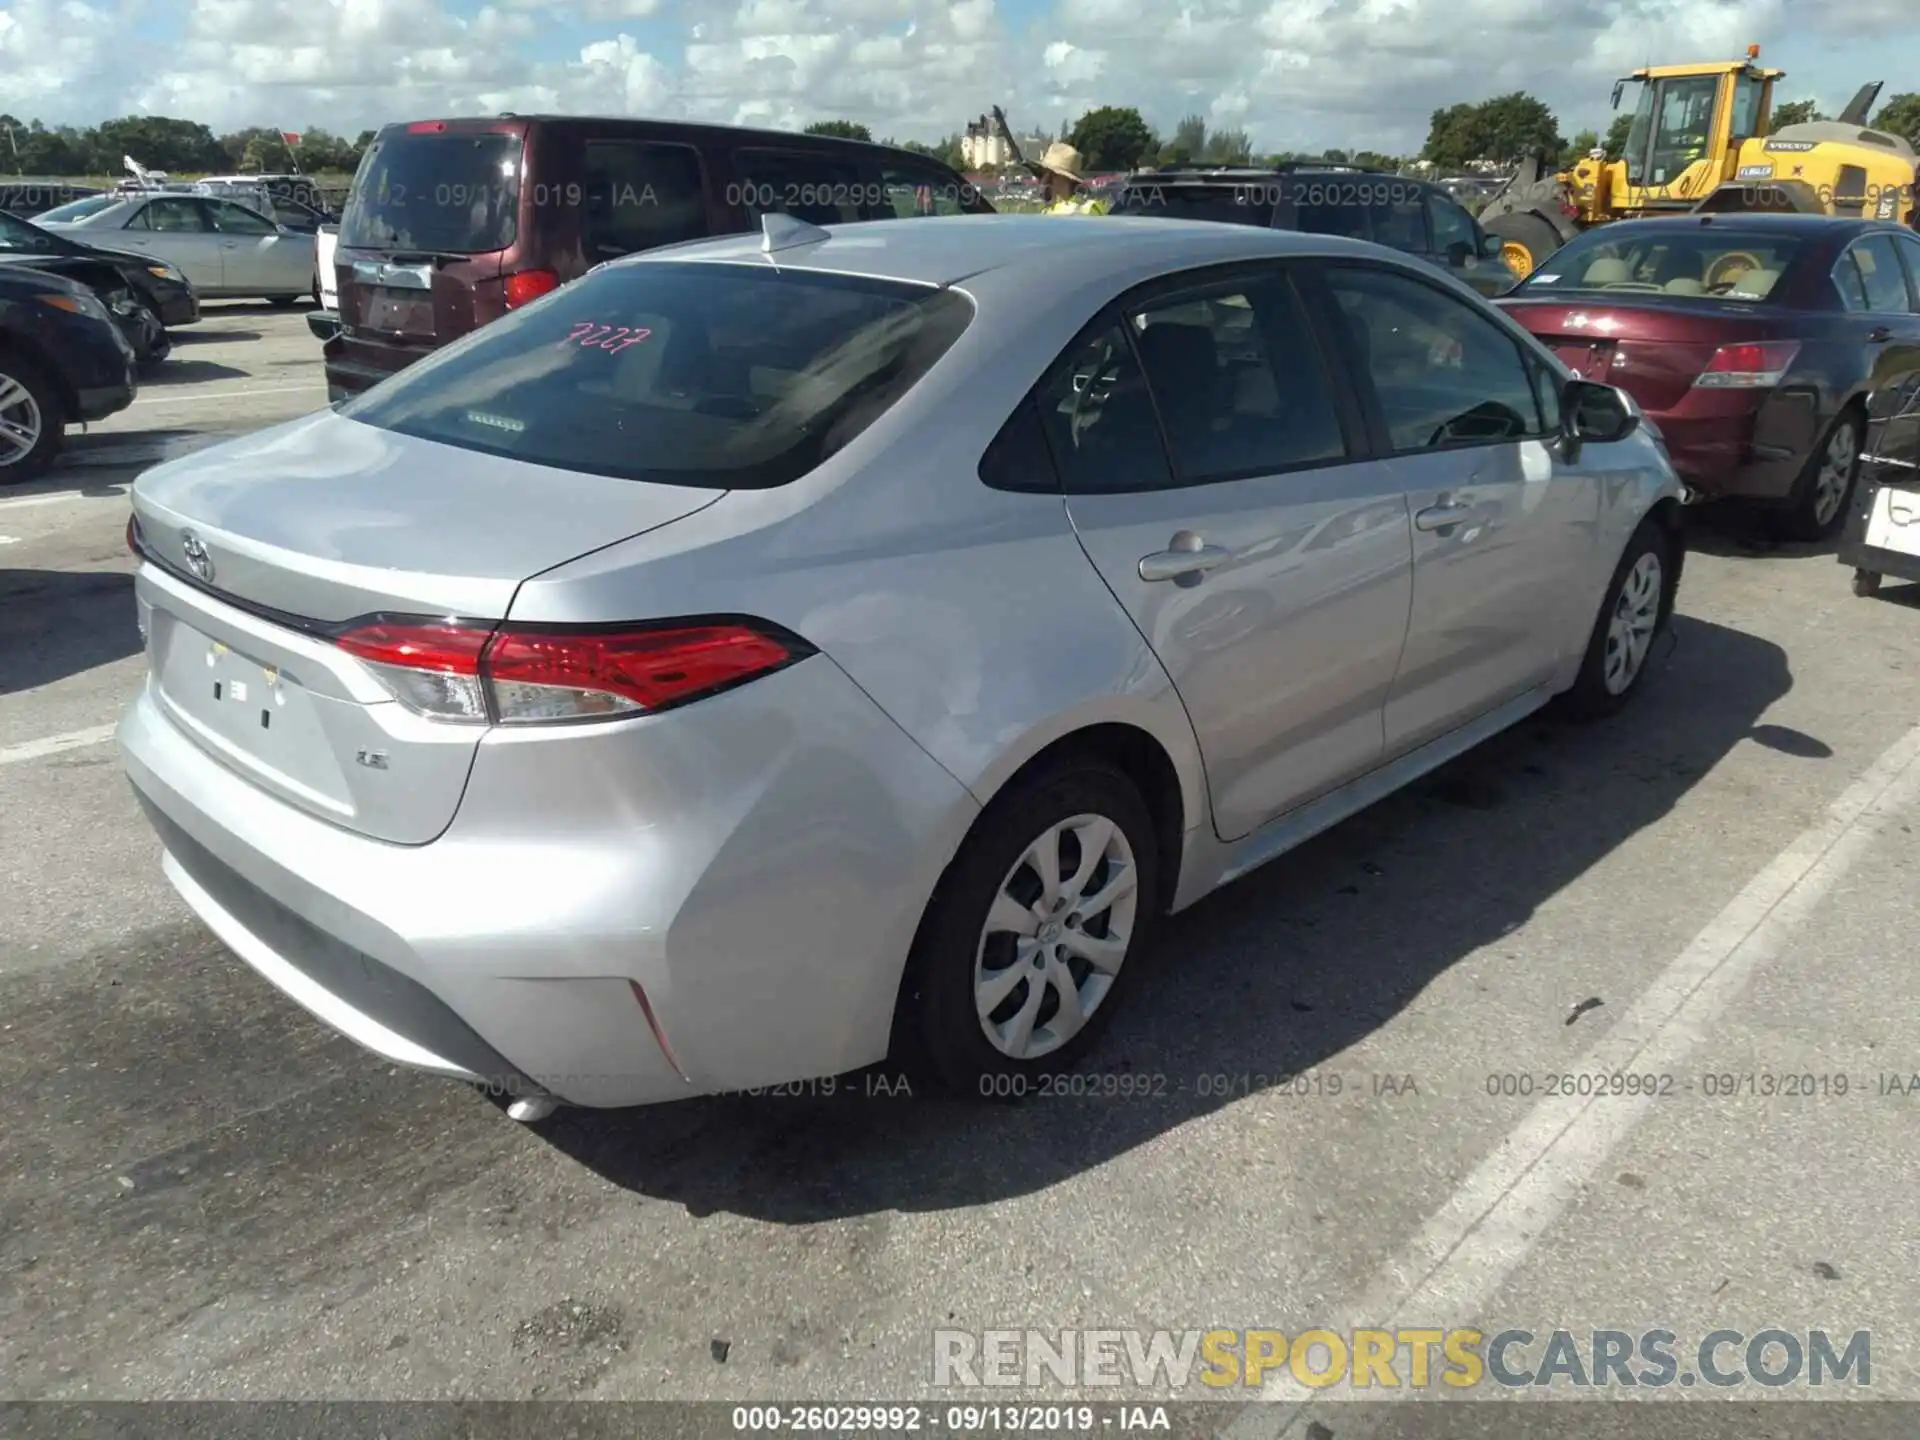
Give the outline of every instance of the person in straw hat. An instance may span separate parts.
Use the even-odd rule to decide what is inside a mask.
[[[1044,195],[1046,203],[1042,213],[1053,215],[1107,214],[1109,207],[1104,200],[1083,193],[1085,182],[1082,176],[1083,158],[1078,150],[1064,142],[1055,142],[1048,147],[1036,167],[1045,187]]]

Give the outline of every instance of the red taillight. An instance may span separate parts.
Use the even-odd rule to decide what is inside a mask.
[[[136,556],[141,556],[141,551],[139,543],[137,517],[130,513],[125,532],[125,540],[129,552]]]
[[[1695,383],[1698,388],[1771,388],[1781,382],[1801,347],[1798,341],[1773,341],[1735,344],[1719,347]]]
[[[542,270],[516,272],[507,276],[505,282],[505,299],[508,309],[524,305],[558,288],[560,281],[556,272]]]
[[[473,723],[523,724],[621,717],[660,711],[724,690],[783,667],[811,653],[803,643],[749,622],[733,621],[621,628],[570,629],[526,626],[491,627],[384,617],[351,627],[335,638],[339,647],[361,659],[398,699],[420,714]]]

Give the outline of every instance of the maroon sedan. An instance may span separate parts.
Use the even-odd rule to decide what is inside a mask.
[[[1578,374],[1625,388],[1654,421],[1683,480],[1702,498],[1735,498],[1768,506],[1783,533],[1798,539],[1826,539],[1841,522],[1864,448],[1885,418],[1886,399],[1908,392],[1920,370],[1920,236],[1899,225],[1813,215],[1723,213],[1616,222],[1578,236],[1499,302]]]

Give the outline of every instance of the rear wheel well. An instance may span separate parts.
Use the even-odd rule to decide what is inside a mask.
[[[64,374],[36,344],[28,338],[12,333],[0,333],[0,360],[13,359],[36,370],[53,390],[60,402],[64,413],[60,418],[63,422],[77,412],[77,398]]]
[[[1687,547],[1686,542],[1684,508],[1679,500],[1669,496],[1661,499],[1649,510],[1644,523],[1654,524],[1666,538],[1667,548],[1666,602],[1669,614],[1675,604]]]
[[[1153,819],[1159,859],[1159,895],[1155,897],[1158,911],[1169,909],[1178,885],[1186,823],[1180,783],[1173,763],[1160,742],[1143,729],[1124,723],[1104,723],[1071,733],[1049,744],[1023,764],[1000,788],[1006,794],[1032,774],[1075,757],[1091,757],[1107,762],[1134,782]]]

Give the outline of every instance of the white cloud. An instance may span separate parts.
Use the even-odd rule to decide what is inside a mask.
[[[1782,91],[1837,109],[1865,79],[1887,78],[1889,94],[1919,86],[1920,8],[1911,0],[1854,0],[1843,27],[1820,28],[1821,13],[1803,0],[1177,0],[1156,8],[1131,0],[404,0],[0,0],[0,113],[80,125],[139,110],[202,120],[221,131],[259,123],[355,132],[390,120],[442,114],[548,109],[676,116],[788,126],[834,115],[860,121],[879,134],[934,139],[998,102],[1018,127],[1062,125],[1090,105],[1137,105],[1163,131],[1188,112],[1247,129],[1261,148],[1417,148],[1434,108],[1524,88],[1554,107],[1566,132],[1605,124],[1611,79],[1644,63],[1739,55],[1751,41],[1791,73]]]

